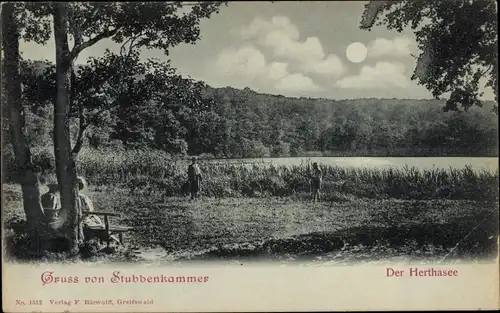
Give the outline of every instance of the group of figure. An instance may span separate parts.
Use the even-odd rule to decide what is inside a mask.
[[[87,214],[94,211],[94,207],[90,197],[82,192],[88,187],[88,183],[84,177],[79,176],[77,179],[78,187],[79,191],[77,197],[78,212],[85,213],[83,217],[83,225],[88,226],[93,226],[104,225],[101,219],[97,215]],[[47,216],[50,218],[56,219],[61,209],[61,205],[58,184],[48,184],[49,191],[41,196],[41,203]],[[188,168],[188,179],[191,199],[195,199],[199,197],[199,193],[201,189],[202,174],[197,162],[197,158],[193,157],[192,162]]]
[[[201,191],[202,175],[201,171],[197,162],[197,158],[192,156],[192,163],[188,167],[188,183],[191,199],[195,199],[199,197],[199,192]],[[315,203],[321,200],[321,192],[323,180],[322,176],[323,176],[322,172],[317,162],[314,162],[312,166],[311,185],[311,191],[313,195],[313,202]]]
[[[191,163],[188,167],[188,182],[191,199],[197,199],[201,190],[201,185],[203,177],[196,157],[192,157]],[[57,212],[59,212],[61,207],[57,184],[48,184],[49,191],[41,197],[42,206],[46,212],[53,212],[53,217],[57,218]],[[79,207],[79,211],[88,213],[94,211],[94,207],[92,202],[88,195],[84,194],[82,191],[87,188],[88,185],[84,177],[79,176],[77,179],[79,190],[77,201]],[[322,172],[317,163],[315,161],[312,167],[311,183],[313,198],[313,202],[317,202],[321,199],[322,177]],[[83,218],[83,225],[90,226],[95,226],[104,225],[102,221],[98,216],[90,214],[86,214]]]
[[[49,191],[41,196],[41,200],[42,206],[47,213],[50,212],[52,217],[57,218],[61,207],[58,185],[56,184],[48,184]],[[81,177],[77,177],[77,182],[79,191],[77,197],[77,203],[79,207],[78,209],[84,212],[90,212],[94,211],[94,207],[92,202],[88,196],[82,192],[88,185],[85,178]],[[97,216],[91,215],[87,215],[85,221],[89,224],[94,224],[101,220],[96,220]]]
[[[94,211],[94,206],[89,196],[82,192],[88,187],[87,181],[82,176],[77,177],[77,182],[79,191],[76,199],[78,215],[81,217],[81,232],[80,237],[83,237],[83,227],[100,227],[104,228],[105,226],[102,220],[97,215],[87,214]],[[50,219],[56,220],[59,216],[61,208],[61,204],[59,192],[57,184],[48,184],[49,190],[41,196],[41,203],[45,213]],[[119,244],[119,239],[112,235],[110,238]]]

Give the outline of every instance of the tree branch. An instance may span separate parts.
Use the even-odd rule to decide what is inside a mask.
[[[83,113],[83,111],[80,112],[79,123],[79,130],[77,138],[75,145],[72,150],[72,154],[75,155],[79,153],[83,145],[83,142],[84,134],[89,124],[85,122],[85,117]]]
[[[98,5],[94,7],[90,15],[92,16],[86,20],[89,22],[94,21],[95,18],[99,11],[99,5]],[[89,25],[84,25],[87,26]]]
[[[74,47],[81,46],[81,45],[83,41],[82,34],[80,29],[75,29],[73,32],[74,43]]]
[[[75,145],[72,150],[72,154],[75,156],[80,152],[83,146],[83,142],[86,129],[93,123],[91,121],[87,122],[87,117],[86,119],[84,115],[82,110],[80,113],[79,120],[79,130],[77,138]],[[105,107],[100,110],[94,114],[93,113],[93,118],[97,117],[101,114],[105,112],[111,108]]]
[[[127,56],[130,56],[131,52],[132,52],[133,48],[137,46],[137,45],[133,43],[143,35],[143,32],[142,32],[137,35],[131,37],[125,41],[122,45],[120,49],[120,52],[122,55],[125,54],[125,47],[128,43],[129,44]]]
[[[101,40],[107,38],[111,37],[117,33],[120,28],[121,27],[118,27],[112,30],[107,30],[98,35],[93,38],[86,41],[77,46],[76,43],[71,52],[71,59],[73,60],[77,58],[80,52],[89,47],[95,44]]]
[[[360,28],[362,29],[371,30],[371,29],[375,23],[378,17],[383,11],[390,2],[391,1],[370,1],[369,3],[365,4],[361,22],[360,23]]]
[[[480,76],[483,77],[491,71],[493,66],[491,63],[485,70],[480,73]]]

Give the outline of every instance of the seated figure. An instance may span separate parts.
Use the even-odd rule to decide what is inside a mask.
[[[92,202],[89,196],[81,192],[81,191],[85,189],[88,185],[86,181],[83,177],[77,177],[79,191],[78,196],[78,203],[83,213],[84,212],[90,212],[94,211],[94,207]],[[86,226],[98,226],[102,225],[104,227],[102,220],[98,216],[85,214],[83,217],[83,224]]]
[[[49,220],[53,220],[58,218],[59,212],[61,208],[59,192],[57,184],[48,184],[49,191],[41,196],[41,202],[45,215]]]
[[[81,176],[77,178],[79,191],[78,198],[78,203],[80,207],[82,213],[85,212],[93,212],[94,208],[93,204],[89,196],[81,192],[81,191],[85,189],[88,185],[85,179]],[[83,227],[100,227],[105,228],[103,221],[97,215],[89,214],[85,214],[83,217]],[[120,243],[119,239],[115,236],[111,234],[111,238],[117,243]]]

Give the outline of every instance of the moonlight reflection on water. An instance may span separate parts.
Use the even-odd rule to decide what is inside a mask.
[[[417,168],[421,170],[434,168],[447,169],[451,168],[460,169],[470,165],[475,170],[494,170],[498,168],[498,158],[494,157],[291,157],[289,158],[266,158],[244,159],[212,160],[206,162],[215,163],[255,164],[268,165],[285,165],[289,166],[315,162],[326,165],[334,165],[344,167],[367,168],[389,168],[409,166]]]

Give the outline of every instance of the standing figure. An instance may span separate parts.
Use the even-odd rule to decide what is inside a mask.
[[[322,174],[321,170],[316,162],[314,162],[313,165],[312,186],[313,198],[313,202],[319,201],[321,197],[322,179]]]
[[[200,192],[201,188],[201,184],[202,176],[201,171],[197,163],[197,159],[196,157],[192,157],[192,163],[189,165],[188,170],[188,178],[191,197],[191,199],[199,198],[198,197],[198,193]]]

